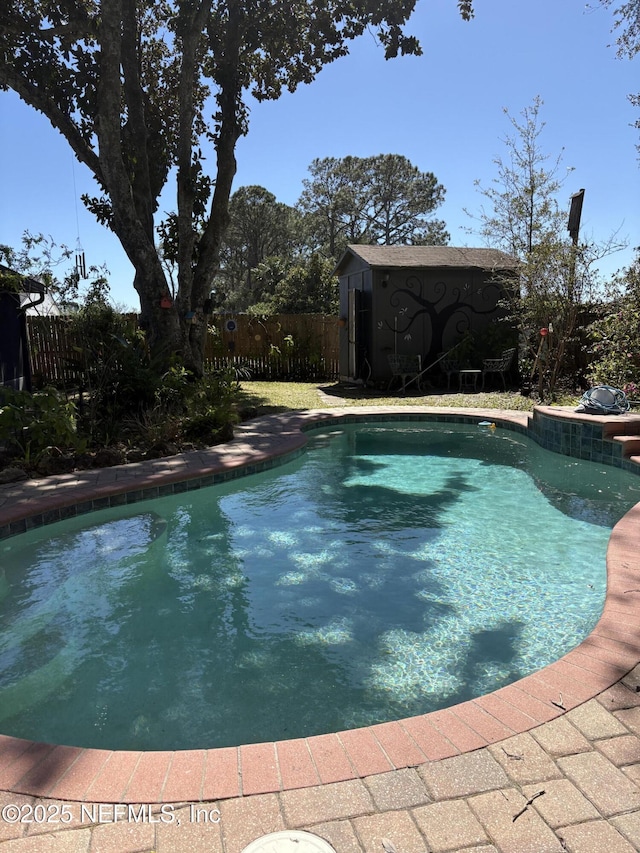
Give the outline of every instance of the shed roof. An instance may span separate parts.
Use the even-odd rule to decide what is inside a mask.
[[[477,268],[485,270],[498,269],[514,269],[517,265],[516,259],[498,249],[442,246],[387,246],[350,244],[337,265],[336,272],[340,273],[342,269],[351,256],[359,257],[371,267],[404,268],[444,267],[459,268]]]

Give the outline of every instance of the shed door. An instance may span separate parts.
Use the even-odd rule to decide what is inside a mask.
[[[358,375],[360,365],[358,356],[359,344],[359,325],[361,294],[359,290],[351,288],[348,292],[348,374],[350,379],[356,379]]]

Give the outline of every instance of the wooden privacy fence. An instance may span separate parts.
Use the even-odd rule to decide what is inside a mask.
[[[68,319],[64,317],[52,316],[36,317],[27,315],[27,326],[32,375],[35,387],[50,385],[67,388],[77,387],[80,383],[80,377],[78,369],[78,360],[77,344]]]
[[[211,320],[205,353],[205,363],[214,367],[218,367],[231,364],[250,371],[251,378],[268,380],[285,379],[327,380],[337,378],[339,371],[339,333],[337,317],[314,314],[289,314],[257,318],[246,315],[214,315]]]
[[[82,340],[74,329],[72,318],[64,316],[27,316],[27,326],[32,373],[34,385],[38,387],[49,385],[67,389],[76,389],[84,384],[82,376],[83,354]],[[133,333],[137,327],[137,314],[126,314],[126,322]]]
[[[334,380],[339,375],[339,331],[337,318],[333,316],[310,314],[277,315],[260,318],[244,315],[218,314],[210,316],[205,352],[205,366],[215,369],[233,366],[242,378],[261,380]],[[74,336],[73,325],[69,318],[59,316],[27,317],[32,369],[35,382],[39,385],[51,384],[64,387],[74,387],[80,385],[79,354],[80,342]],[[137,321],[135,315],[127,315],[134,329]]]

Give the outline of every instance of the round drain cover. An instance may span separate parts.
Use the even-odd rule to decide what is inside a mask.
[[[245,847],[242,853],[335,853],[334,849],[323,839],[309,832],[290,830],[285,830],[265,835],[255,840]]]

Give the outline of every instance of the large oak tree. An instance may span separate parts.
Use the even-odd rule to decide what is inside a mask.
[[[369,27],[375,28],[387,59],[401,53],[420,53],[419,44],[403,30],[417,0],[8,0],[0,6],[0,87],[14,90],[27,104],[42,112],[68,142],[79,160],[90,168],[102,193],[86,202],[100,220],[114,231],[135,269],[135,284],[153,352],[166,361],[170,352],[180,352],[185,364],[200,373],[206,324],[204,314],[228,217],[228,203],[236,167],[235,148],[248,123],[247,96],[276,100],[284,88],[293,91],[299,84],[311,82],[324,65],[347,53],[349,42]],[[169,224],[179,287],[169,308],[169,286],[156,241],[158,198],[168,180],[176,178],[176,211]],[[207,175],[202,165],[208,149],[215,152],[214,175]],[[462,17],[471,17],[471,0],[457,0]]]

